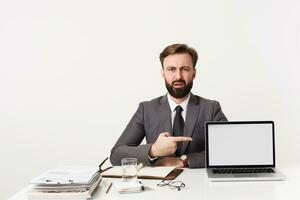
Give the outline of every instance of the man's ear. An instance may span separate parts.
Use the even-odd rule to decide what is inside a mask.
[[[194,78],[195,80],[196,74],[196,68],[194,68],[193,80]]]

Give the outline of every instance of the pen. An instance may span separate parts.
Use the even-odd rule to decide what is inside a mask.
[[[106,191],[106,195],[110,190],[111,188],[113,183],[111,182]]]

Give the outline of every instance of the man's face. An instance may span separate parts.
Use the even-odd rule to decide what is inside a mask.
[[[163,78],[164,78],[166,87],[171,96],[175,98],[182,98],[189,94],[190,91],[193,85],[193,81],[195,77],[196,73],[196,69],[194,69],[191,56],[187,53],[182,53],[184,54],[176,54],[170,55],[165,58],[163,62],[163,69],[161,70]]]

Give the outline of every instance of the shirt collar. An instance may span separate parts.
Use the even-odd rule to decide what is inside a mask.
[[[169,92],[167,95],[168,102],[170,106],[171,111],[174,112],[174,111],[176,107],[176,106],[180,105],[182,107],[183,111],[186,111],[187,110],[187,106],[190,98],[190,94],[189,92],[188,96],[182,103],[178,104],[174,102],[171,98]]]

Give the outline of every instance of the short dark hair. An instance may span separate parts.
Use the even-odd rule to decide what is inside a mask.
[[[198,54],[195,49],[192,48],[185,44],[174,44],[167,46],[160,54],[160,56],[159,56],[162,67],[163,67],[163,63],[164,59],[165,58],[170,55],[177,54],[182,54],[187,53],[192,57],[193,67],[195,68],[198,58]]]

